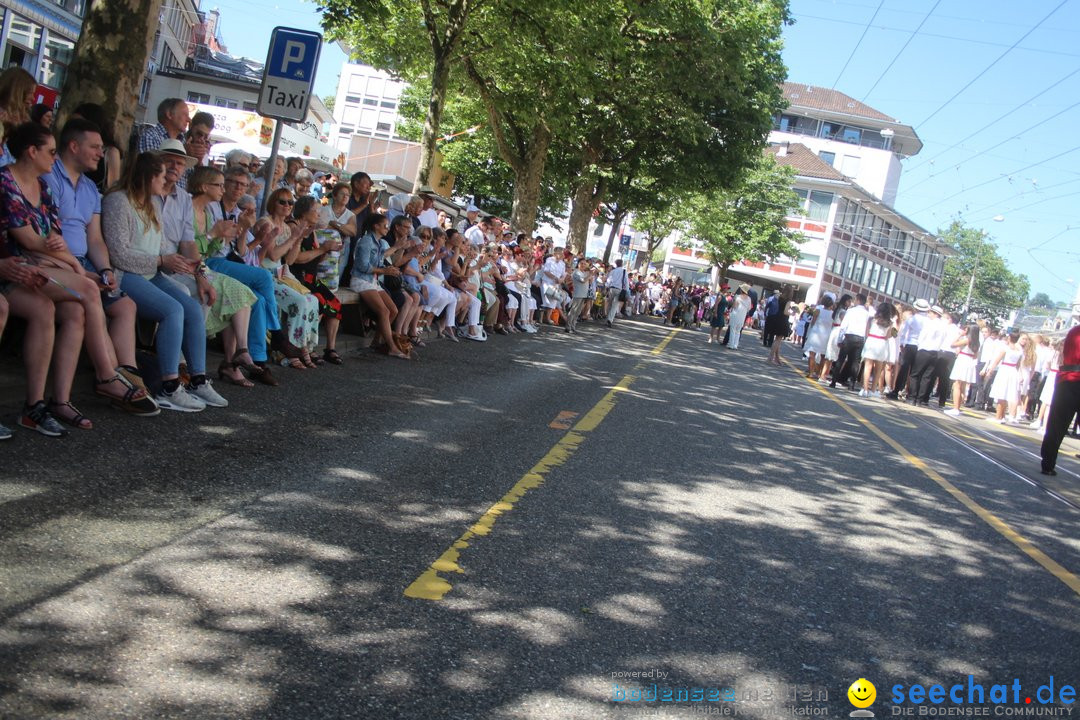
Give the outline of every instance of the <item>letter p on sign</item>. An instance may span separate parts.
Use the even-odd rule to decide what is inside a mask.
[[[290,40],[285,43],[284,52],[281,67],[281,71],[284,75],[289,73],[289,66],[292,64],[303,65],[305,53],[305,45],[299,41]]]

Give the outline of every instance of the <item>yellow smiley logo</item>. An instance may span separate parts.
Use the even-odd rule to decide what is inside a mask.
[[[864,678],[860,678],[851,685],[848,690],[848,697],[851,704],[857,708],[865,708],[873,704],[876,697],[876,688],[872,683]]]

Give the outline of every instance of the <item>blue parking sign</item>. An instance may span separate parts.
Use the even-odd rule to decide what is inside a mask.
[[[322,36],[314,32],[277,26],[273,31],[267,56],[257,110],[263,116],[292,121],[304,121],[309,105],[322,44]]]

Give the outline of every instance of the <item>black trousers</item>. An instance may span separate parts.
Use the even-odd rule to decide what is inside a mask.
[[[1026,413],[1033,418],[1037,417],[1039,409],[1041,392],[1049,374],[1045,373],[1041,374],[1035,373],[1032,377],[1029,388],[1028,401],[1026,408]]]
[[[1071,424],[1073,417],[1080,409],[1080,381],[1058,381],[1055,387],[1053,398],[1047,418],[1045,433],[1041,447],[1041,462],[1043,471],[1054,470],[1060,445]]]
[[[918,350],[913,367],[910,384],[910,399],[924,404],[928,404],[936,375],[936,369],[937,351]]]
[[[861,362],[861,354],[866,338],[855,335],[846,335],[839,351],[837,360],[834,365],[833,378],[833,383],[847,384],[850,378],[857,381],[857,375]]]
[[[939,407],[943,407],[948,403],[951,396],[951,382],[950,377],[956,356],[955,352],[945,352],[943,351],[938,353],[935,363],[935,373],[937,382]]]
[[[909,379],[916,358],[917,350],[917,345],[913,344],[907,344],[902,347],[900,354],[900,365],[893,391],[893,395],[897,395],[902,391],[906,391]]]

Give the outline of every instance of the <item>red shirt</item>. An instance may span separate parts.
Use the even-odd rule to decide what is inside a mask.
[[[1075,366],[1080,365],[1080,326],[1076,326],[1071,329],[1066,336],[1063,347],[1061,362],[1061,366]],[[1057,382],[1075,382],[1080,381],[1080,372],[1073,371],[1071,372],[1059,371],[1057,378]]]

